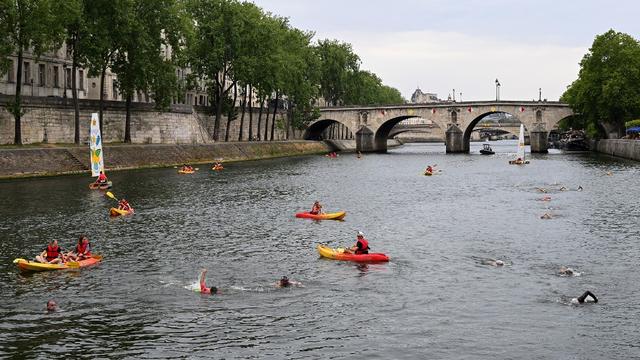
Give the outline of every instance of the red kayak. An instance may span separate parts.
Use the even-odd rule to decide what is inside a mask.
[[[317,250],[321,257],[329,258],[329,259],[346,261],[361,262],[369,263],[378,262],[389,262],[389,257],[382,253],[356,254],[349,253],[345,252],[343,248],[339,248],[335,249],[328,247],[324,245],[318,245]]]
[[[318,214],[312,214],[309,212],[296,213],[295,217],[300,218],[306,218],[318,220],[341,220],[345,217],[346,213],[345,211],[341,211],[341,212],[330,213]]]

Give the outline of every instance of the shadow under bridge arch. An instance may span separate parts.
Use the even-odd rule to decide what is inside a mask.
[[[519,128],[522,123],[518,118],[518,117],[506,112],[500,111],[492,111],[483,113],[474,118],[464,130],[462,138],[463,152],[468,153],[470,152],[470,147],[471,135],[473,131],[482,129],[482,127],[476,128],[476,127],[481,121],[486,120],[485,127],[497,130],[504,128],[504,133],[513,133],[516,137],[519,133]],[[525,142],[528,142],[528,130],[525,124]],[[517,129],[515,132],[513,128]]]
[[[303,134],[303,140],[310,140],[321,141],[326,140],[350,140],[354,138],[352,133],[348,126],[336,120],[330,119],[322,119],[324,120],[319,120],[309,125]]]
[[[375,133],[374,138],[374,145],[375,151],[383,153],[387,152],[387,141],[393,128],[399,123],[403,121],[408,119],[415,118],[419,119],[419,116],[411,115],[404,115],[387,120],[383,123],[380,126]]]

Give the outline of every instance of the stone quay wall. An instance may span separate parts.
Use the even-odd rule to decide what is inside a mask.
[[[636,140],[620,139],[601,139],[603,140],[592,141],[591,146],[592,150],[602,153],[624,158],[640,161],[640,141]]]
[[[210,164],[220,159],[226,162],[264,159],[269,158],[315,154],[329,152],[332,148],[323,142],[313,141],[276,141],[272,142],[235,142],[208,144],[160,145],[107,145],[103,147],[105,158],[105,167],[107,171],[138,168],[165,167],[185,164]],[[46,147],[32,148],[28,147],[0,149],[0,178],[46,176],[70,174],[90,174],[89,146],[71,146],[69,147]]]
[[[210,109],[188,105],[173,104],[167,111],[158,111],[151,103],[132,103],[131,120],[131,135],[133,144],[205,144],[214,143],[210,136],[213,125],[214,116],[210,115]],[[74,142],[74,108],[72,99],[35,97],[23,97],[23,114],[21,122],[23,144],[41,143],[60,144],[69,144]],[[106,143],[123,142],[125,129],[125,102],[105,101],[103,108],[103,138]],[[0,145],[14,143],[15,123],[13,115],[5,107],[15,99],[10,96],[0,94]],[[86,143],[89,138],[91,113],[99,112],[99,101],[79,99],[80,115],[80,137],[82,143]],[[285,136],[284,131],[277,125],[284,123],[284,112],[278,112],[276,116],[276,127],[274,133],[274,140],[283,140]],[[240,113],[238,118],[231,122],[230,131],[230,140],[237,141],[240,130]],[[253,136],[258,134],[258,109],[253,108]],[[243,140],[248,139],[249,112],[246,113],[243,129]],[[221,119],[220,141],[224,140],[226,129],[226,116]],[[261,134],[264,137],[266,110],[262,115]],[[301,132],[295,132],[289,136],[294,139],[301,135]],[[269,136],[270,134],[272,111],[269,115]]]

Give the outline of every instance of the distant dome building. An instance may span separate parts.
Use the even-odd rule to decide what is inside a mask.
[[[411,97],[411,103],[428,103],[439,102],[439,100],[436,93],[423,93],[420,88],[417,88],[414,92]]]

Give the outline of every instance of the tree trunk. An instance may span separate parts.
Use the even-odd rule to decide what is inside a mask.
[[[222,92],[223,92],[222,88],[224,84],[221,85],[217,76],[216,79],[216,108],[214,124],[213,135],[213,140],[217,142],[219,139],[220,120],[222,113]]]
[[[269,115],[269,105],[271,102],[271,97],[270,95],[267,99],[267,103],[265,120],[264,133],[264,141],[267,141],[268,139],[268,133]]]
[[[132,94],[128,93],[126,97],[126,101],[125,106],[126,106],[125,127],[125,135],[124,142],[127,143],[131,143],[131,110]]]
[[[106,70],[107,66],[105,62],[102,68],[101,76],[100,81],[100,88],[99,109],[99,121],[100,131],[103,141],[104,142],[103,119],[104,96],[104,83],[106,75]]]
[[[285,123],[285,140],[289,140],[290,126],[291,122],[292,124],[293,112],[293,108],[290,103],[290,105],[289,108],[287,112],[287,115]]]
[[[237,86],[238,85],[234,84],[234,92],[233,101],[228,113],[227,120],[225,138],[225,142],[229,142],[229,132],[231,123],[233,119],[232,118],[234,113],[236,100],[237,100]]]
[[[258,141],[260,141],[262,137],[261,134],[261,129],[262,121],[261,123],[262,118],[264,102],[264,98],[263,96],[260,100],[260,106],[257,124],[257,137]]]
[[[250,83],[249,85],[249,94],[248,98],[249,106],[249,128],[248,133],[249,141],[253,141],[253,125],[252,106],[252,87]]]
[[[274,141],[275,124],[276,120],[276,114],[278,106],[279,100],[278,102],[279,96],[279,95],[277,91],[276,90],[275,102],[272,119],[271,128],[270,141]]]
[[[16,85],[15,102],[12,111],[14,116],[15,122],[15,128],[14,143],[17,145],[22,145],[21,128],[21,115],[22,111],[21,106],[21,98],[23,58],[23,50],[21,46],[18,51],[18,61],[16,81]]]
[[[77,45],[78,43],[77,34],[73,36],[73,45],[72,68],[72,96],[74,104],[74,123],[75,127],[74,138],[74,143],[79,146],[80,142],[80,126],[79,105],[77,87],[77,54]]]
[[[243,98],[241,108],[241,116],[239,134],[238,141],[243,141],[243,133],[244,121],[246,106],[247,94],[247,90],[248,86],[245,85],[245,89],[243,93]]]

